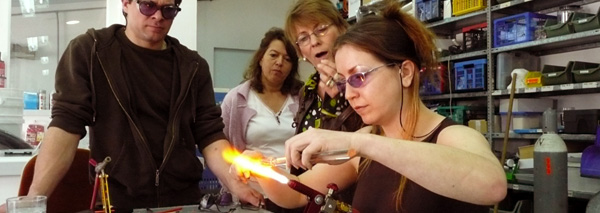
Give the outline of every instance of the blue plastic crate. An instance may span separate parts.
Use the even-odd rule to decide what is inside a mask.
[[[544,34],[543,25],[547,19],[557,19],[553,16],[529,12],[519,14],[505,17],[494,20],[494,47],[500,47],[515,44],[531,41],[538,39],[544,38]]]
[[[206,167],[203,172],[202,174],[202,178],[199,184],[199,187],[202,193],[217,193],[221,190],[221,186],[218,179],[214,173],[207,167]]]
[[[443,8],[442,1],[440,0],[416,0],[416,16],[420,21],[425,22],[431,22],[441,20],[443,17]]]
[[[222,187],[218,179],[214,173],[207,167],[205,163],[204,162],[204,167],[205,167],[202,173],[202,178],[199,183],[199,187],[202,193],[219,193]],[[196,149],[196,156],[203,158],[202,154],[200,153],[198,149]]]
[[[442,92],[441,85],[435,85],[441,83],[438,81],[433,82],[427,81],[423,81],[423,83],[420,89],[420,94],[423,95],[431,95],[442,94]]]
[[[448,91],[447,74],[447,67],[443,64],[439,64],[436,70],[436,73],[431,73],[431,77],[422,76],[421,78],[420,95],[434,95],[446,93]]]
[[[474,60],[454,63],[455,72],[454,73],[455,79],[454,87],[456,91],[473,90],[485,90],[486,83],[486,69],[487,59],[478,59]]]

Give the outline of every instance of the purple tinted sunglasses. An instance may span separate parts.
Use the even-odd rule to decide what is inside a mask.
[[[387,63],[389,64],[384,64],[368,70],[366,71],[361,71],[368,68],[360,65],[355,68],[358,72],[349,76],[347,79],[342,79],[344,78],[339,79],[336,83],[339,91],[344,91],[346,83],[347,83],[354,88],[359,88],[363,86],[366,80],[367,75],[371,73],[372,72],[376,71],[383,67],[392,66],[397,64],[395,63]]]
[[[139,7],[140,13],[146,16],[151,16],[156,13],[156,11],[160,10],[162,15],[165,19],[173,19],[181,9],[176,5],[164,5],[159,7],[156,2],[150,1],[137,1]]]

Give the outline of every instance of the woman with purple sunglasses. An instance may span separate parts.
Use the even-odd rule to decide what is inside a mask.
[[[506,196],[507,187],[505,175],[501,165],[492,152],[490,146],[481,133],[455,122],[428,109],[419,97],[420,69],[431,71],[436,64],[434,39],[434,35],[415,18],[401,11],[399,3],[392,0],[387,0],[380,14],[365,17],[337,39],[333,50],[337,72],[342,76],[338,82],[339,88],[343,89],[351,106],[368,126],[356,132],[346,132],[317,129],[311,129],[286,141],[286,158],[288,166],[310,170],[298,176],[286,175],[326,195],[328,183],[334,183],[341,188],[357,183],[352,208],[362,212],[489,212],[490,206],[502,200]],[[287,207],[295,207],[307,204],[306,197],[286,185],[269,178],[259,177],[259,183],[276,204]],[[351,150],[354,157],[340,165],[311,164],[311,155],[336,150]]]

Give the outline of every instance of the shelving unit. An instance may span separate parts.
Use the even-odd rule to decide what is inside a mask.
[[[568,191],[568,197],[576,198],[589,199],[594,195],[594,193],[584,192],[569,190]],[[517,184],[509,183],[508,186],[509,189],[524,191],[533,192],[533,185],[519,184]]]
[[[479,58],[487,58],[487,91],[477,92],[455,93],[436,95],[428,95],[421,97],[425,101],[442,101],[447,99],[462,100],[484,100],[488,108],[487,118],[488,122],[488,129],[493,129],[494,105],[495,100],[508,98],[509,90],[495,90],[495,56],[499,53],[517,50],[527,51],[539,56],[600,47],[600,29],[576,33],[500,47],[493,48],[493,20],[504,17],[528,11],[542,13],[549,13],[557,11],[559,6],[569,4],[584,5],[600,1],[600,0],[554,0],[550,1],[538,0],[514,0],[499,4],[494,0],[487,0],[488,7],[483,10],[426,24],[430,29],[442,37],[452,37],[459,32],[461,28],[486,21],[488,28],[486,49],[441,57],[438,61],[450,64],[457,61]],[[546,86],[538,88],[517,89],[515,96],[519,98],[596,93],[600,92],[600,82],[589,82],[560,85]],[[590,141],[595,139],[595,135],[586,135],[582,136],[565,136],[570,139]],[[494,139],[503,138],[502,133],[485,134],[491,144]],[[520,136],[511,132],[511,138],[533,139],[537,135]],[[448,70],[452,70],[449,65]]]
[[[590,134],[559,134],[559,135],[563,140],[580,141],[590,141],[595,139],[596,135]],[[535,140],[541,136],[541,132],[540,134],[525,134],[509,133],[509,138],[514,139],[531,139]],[[493,138],[496,139],[500,139],[504,138],[504,133],[492,133],[488,134]]]
[[[485,103],[487,107],[488,130],[493,130],[494,116],[497,112],[495,104],[500,99],[508,99],[510,91],[505,89],[501,90],[495,90],[495,82],[496,54],[505,52],[519,50],[528,52],[538,56],[542,56],[600,47],[600,29],[593,30],[538,40],[500,47],[493,47],[493,23],[495,19],[526,12],[534,12],[546,14],[556,12],[561,5],[586,5],[600,0],[514,0],[499,4],[494,0],[487,0],[488,7],[484,10],[427,24],[430,29],[441,37],[450,38],[461,32],[462,28],[487,21],[487,49],[440,57],[438,61],[448,65],[449,77],[453,69],[450,65],[454,62],[480,58],[487,58],[487,64],[486,91],[453,93],[437,95],[425,95],[421,97],[425,102],[438,103],[448,100],[453,104],[459,101],[475,101],[479,103]],[[536,88],[522,88],[516,90],[515,98],[529,98],[600,93],[600,82],[587,82],[547,86]],[[564,140],[578,146],[590,144],[597,138],[595,134],[559,134]],[[534,141],[539,138],[542,134],[519,134],[510,132],[507,137],[516,140],[529,140]],[[495,142],[501,142],[505,134],[501,132],[492,132],[484,135],[493,146]],[[589,199],[595,194],[591,193],[569,190],[569,197],[585,199]],[[524,184],[509,184],[508,189],[533,192],[533,186]]]

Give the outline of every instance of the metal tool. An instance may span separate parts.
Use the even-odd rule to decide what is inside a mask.
[[[289,187],[307,196],[309,201],[303,212],[306,213],[359,213],[359,211],[353,208],[348,204],[333,198],[333,193],[339,189],[336,184],[331,183],[327,186],[329,190],[327,196],[295,180],[290,180],[287,184]]]
[[[96,199],[97,189],[100,188],[101,190],[101,196],[103,209],[104,213],[108,213],[112,212],[112,207],[110,203],[109,189],[107,180],[108,176],[104,171],[106,166],[111,160],[111,158],[107,156],[102,162],[98,163],[93,159],[90,159],[89,162],[91,165],[95,167],[96,176],[95,180],[94,189],[90,206],[90,210],[93,210]]]
[[[344,163],[349,160],[356,156],[356,151],[352,149],[348,150],[344,150],[328,151],[322,152],[312,155],[310,161],[313,165],[319,163],[324,163],[332,165],[336,165]],[[262,163],[265,164],[278,167],[285,167],[287,161],[285,157],[279,157],[277,158],[271,157],[262,160]]]

